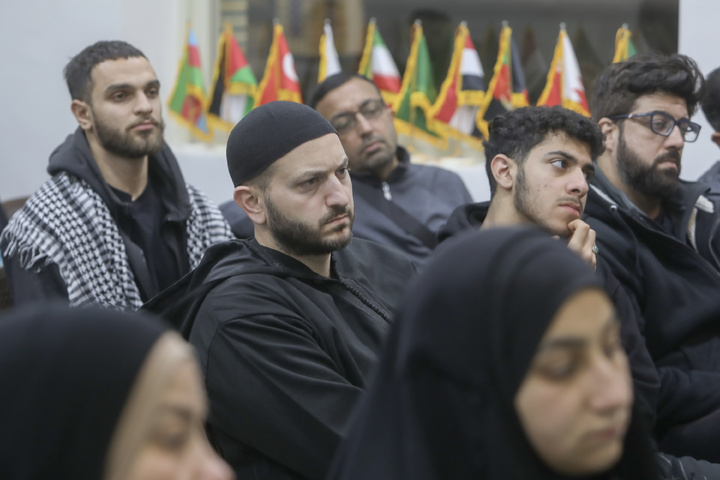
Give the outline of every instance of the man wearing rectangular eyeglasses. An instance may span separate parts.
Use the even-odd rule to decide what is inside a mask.
[[[402,250],[421,267],[434,249],[438,232],[455,208],[473,201],[462,179],[455,173],[442,168],[411,163],[409,153],[397,143],[397,135],[393,122],[393,112],[383,100],[376,85],[366,77],[357,74],[339,73],[328,78],[318,86],[309,104],[334,125],[348,157],[355,199],[355,222],[352,230],[355,236],[372,240]]]
[[[704,80],[694,61],[683,55],[654,55],[634,56],[628,61],[611,65],[598,77],[591,99],[591,111],[605,137],[605,151],[598,159],[586,206],[587,223],[595,230],[600,256],[606,260],[634,303],[642,319],[640,327],[661,378],[661,387],[656,431],[661,451],[720,462],[720,451],[713,440],[720,438],[720,277],[718,255],[712,241],[718,226],[718,205],[706,197],[707,184],[679,180],[684,143],[697,140],[700,126],[690,121],[704,90]]]

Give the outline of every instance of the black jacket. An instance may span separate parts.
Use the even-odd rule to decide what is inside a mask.
[[[342,438],[351,413],[363,391],[389,329],[392,311],[398,306],[406,284],[415,274],[415,267],[408,259],[386,247],[360,239],[332,255],[333,279],[317,275],[297,260],[249,239],[222,243],[210,248],[196,270],[148,304],[146,308],[176,323],[185,337],[197,348],[210,399],[208,430],[212,442],[235,470],[238,479],[322,479],[336,447]]]
[[[675,196],[664,203],[664,210],[674,228],[674,235],[667,233],[632,204],[623,194],[613,187],[601,171],[597,168],[586,207],[587,221],[596,232],[600,253],[642,314],[640,328],[646,340],[648,350],[658,368],[661,378],[657,428],[661,438],[669,429],[698,420],[720,409],[720,276],[714,254],[710,251],[719,216],[704,210],[718,208],[702,195],[708,188],[704,184],[681,181]],[[712,426],[715,439],[720,432],[720,422],[713,420],[718,425]],[[697,251],[692,245],[693,230]]]
[[[654,421],[660,382],[658,374],[652,361],[645,347],[645,343],[638,329],[637,314],[628,298],[602,258],[598,258],[597,273],[602,277],[604,286],[611,298],[622,321],[621,333],[623,344],[628,355],[630,366],[640,410],[647,416],[647,420],[650,425]],[[486,217],[490,202],[483,202],[465,205],[456,209],[450,217],[447,224],[440,232],[439,241],[442,241],[462,231],[480,227]]]

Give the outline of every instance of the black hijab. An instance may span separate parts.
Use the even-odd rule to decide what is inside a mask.
[[[543,231],[526,227],[475,232],[456,238],[439,252],[410,290],[401,309],[373,384],[355,416],[347,439],[338,452],[329,479],[405,479],[422,480],[563,478],[545,466],[527,440],[514,407],[514,398],[525,377],[540,341],[559,308],[573,294],[585,288],[602,288],[600,280],[577,255]],[[653,478],[654,466],[648,438],[634,425],[628,431],[624,456],[633,455],[633,462],[621,462],[614,472],[598,478]]]
[[[151,318],[94,308],[72,309],[58,305],[43,305],[19,310],[0,318],[0,477],[18,480],[41,479],[102,479],[108,450],[117,423],[140,369],[152,347],[168,327]]]

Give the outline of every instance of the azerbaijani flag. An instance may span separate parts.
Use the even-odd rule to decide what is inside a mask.
[[[254,97],[257,87],[257,81],[251,67],[237,42],[230,25],[226,24],[218,43],[218,52],[214,69],[212,87],[213,87],[208,108],[208,117],[210,124],[230,133],[237,122],[247,114],[254,106]]]
[[[616,34],[615,45],[615,54],[612,63],[623,62],[637,53],[636,48],[631,38],[632,34],[627,24],[623,24]]]
[[[550,106],[559,105],[589,117],[590,114],[580,70],[572,45],[568,37],[563,23],[560,27],[560,32],[550,70],[547,77],[546,85],[536,105],[545,105]]]
[[[517,47],[512,38],[512,30],[507,23],[503,21],[500,37],[497,60],[493,71],[493,75],[477,115],[477,125],[484,136],[488,136],[488,125],[495,117],[513,109],[529,105],[528,95]]]
[[[339,56],[334,43],[334,38],[330,20],[326,19],[324,24],[319,46],[319,54],[320,60],[318,74],[318,84],[325,80],[328,77],[341,72]]]
[[[256,93],[255,102],[256,106],[278,100],[292,101],[302,103],[301,91],[298,76],[294,64],[294,59],[288,47],[283,28],[278,21],[274,19],[273,37],[263,77]]]
[[[412,27],[411,32],[412,41],[400,92],[396,97],[393,106],[395,113],[395,124],[397,132],[412,137],[416,137],[442,148],[446,146],[445,140],[429,127],[432,122],[431,109],[436,99],[436,91],[428,49],[420,21],[416,20]]]
[[[458,138],[474,143],[476,147],[480,147],[478,139],[469,137],[480,133],[476,126],[477,112],[483,100],[485,87],[484,72],[481,64],[479,55],[472,41],[466,24],[463,20],[456,30],[453,54],[447,76],[441,87],[438,97],[432,108],[430,115],[433,129],[447,136]]]
[[[366,35],[365,44],[359,66],[358,73],[372,79],[379,89],[383,98],[386,103],[392,105],[401,88],[401,76],[389,50],[388,50],[376,27],[376,20],[372,17],[369,22]]]
[[[195,136],[206,141],[212,139],[212,133],[208,126],[207,114],[205,110],[206,106],[205,91],[202,77],[201,64],[197,38],[189,24],[182,58],[179,63],[177,78],[173,92],[168,102],[170,113],[179,123],[189,129]]]

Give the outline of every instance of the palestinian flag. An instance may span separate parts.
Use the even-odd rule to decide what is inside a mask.
[[[203,140],[209,141],[212,137],[212,133],[208,126],[207,114],[205,110],[206,106],[205,90],[202,77],[201,64],[197,38],[192,28],[188,25],[184,50],[179,65],[177,77],[173,91],[168,103],[170,113],[180,124],[189,129],[191,133]]]
[[[449,137],[460,139],[470,142],[475,148],[481,148],[477,137],[481,136],[476,124],[477,112],[483,100],[485,87],[484,74],[478,53],[472,41],[466,23],[462,22],[456,30],[453,54],[447,76],[441,87],[440,92],[430,114],[433,129]]]
[[[272,42],[264,73],[255,97],[255,105],[257,106],[277,100],[293,101],[298,103],[302,103],[301,91],[298,76],[294,64],[294,59],[288,47],[283,28],[276,19],[274,25]]]
[[[226,25],[218,43],[218,52],[213,74],[212,91],[208,108],[208,117],[210,124],[225,131],[230,132],[237,122],[247,114],[254,106],[254,97],[257,87],[257,81],[251,67],[233,34],[231,25]]]
[[[518,50],[512,38],[512,30],[505,22],[500,33],[500,37],[497,60],[493,71],[493,75],[481,106],[478,111],[477,120],[478,127],[484,136],[488,135],[487,126],[492,119],[501,114],[513,109],[529,105],[527,91]]]
[[[589,117],[590,114],[580,70],[574,51],[565,29],[565,25],[561,24],[560,32],[554,55],[547,78],[546,85],[536,105],[545,105],[550,106],[559,105]]]
[[[364,49],[359,66],[358,73],[372,79],[381,91],[382,96],[386,103],[392,105],[401,88],[401,77],[398,69],[389,51],[376,28],[376,22],[374,18],[371,18],[368,25]]]

